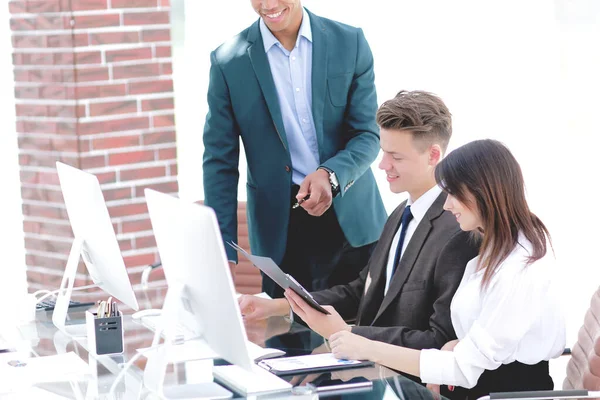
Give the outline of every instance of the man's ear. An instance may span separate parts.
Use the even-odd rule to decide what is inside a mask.
[[[435,166],[441,161],[443,154],[441,147],[437,144],[433,144],[429,149],[429,163],[431,166]]]

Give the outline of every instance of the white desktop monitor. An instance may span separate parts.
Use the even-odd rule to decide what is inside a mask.
[[[203,350],[205,359],[221,357],[234,365],[214,367],[215,375],[244,395],[289,390],[292,385],[254,364],[249,354],[247,338],[216,216],[212,208],[188,202],[146,188],[145,193],[153,229],[169,289],[163,307],[163,323],[165,327],[167,346],[172,337],[167,331],[178,323],[184,325],[186,331],[201,339],[197,345]],[[164,393],[162,385],[167,350],[153,361],[150,357],[145,370],[144,382],[150,390]],[[199,393],[216,393],[209,384],[202,389],[197,389]],[[154,343],[158,342],[161,333],[157,330]]]
[[[57,170],[69,220],[75,237],[53,316],[54,324],[65,329],[64,322],[79,258],[81,256],[94,283],[105,292],[135,310],[139,309],[135,294],[132,288],[100,186],[99,182],[96,176],[57,161]],[[64,290],[67,285],[71,287],[66,290],[66,296]]]
[[[185,294],[180,299],[182,309],[188,311],[180,314],[179,323],[185,325],[186,330],[202,336],[210,348],[221,357],[231,363],[250,371],[254,364],[248,352],[245,329],[241,316],[218,224],[214,211],[208,207],[184,201],[146,188],[145,194],[154,233],[165,275],[170,290],[177,284],[185,286]]]

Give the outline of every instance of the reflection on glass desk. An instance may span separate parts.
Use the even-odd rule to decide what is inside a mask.
[[[136,353],[137,349],[151,346],[154,334],[140,322],[131,318],[131,310],[124,310],[125,348],[124,353],[117,355],[95,356],[88,354],[86,339],[67,336],[53,325],[51,312],[38,312],[36,321],[19,327],[15,330],[34,356],[47,356],[74,352],[89,365],[89,370],[84,379],[74,382],[46,383],[23,389],[11,395],[0,395],[2,399],[42,398],[57,399],[149,399],[159,398],[143,387],[143,371],[147,360],[142,355],[127,371],[115,386],[114,397],[108,397],[109,391],[123,367]],[[282,378],[295,385],[293,392],[259,396],[263,398],[311,398],[336,396],[340,398],[391,399],[434,399],[433,395],[424,387],[384,367],[376,366],[314,374],[289,375]],[[247,323],[246,328],[249,340],[260,346],[281,349],[289,356],[329,352],[321,337],[298,323],[292,323],[285,318],[273,318],[257,323]],[[165,379],[165,387],[198,383],[199,372],[213,369],[213,361],[200,360],[174,363],[169,365]],[[365,379],[373,382],[373,386],[361,387],[337,392],[324,392],[317,388],[328,383],[341,384]],[[163,298],[164,289],[152,289],[156,291],[151,297],[147,293],[137,294],[142,308],[160,308],[161,304],[152,304],[149,298]],[[71,323],[84,322],[84,310],[74,310],[69,313]],[[97,299],[81,294],[76,300]],[[223,360],[215,360],[214,365],[228,364]],[[230,388],[226,388],[234,392],[234,398],[241,397]],[[0,377],[0,390],[3,381]],[[4,335],[0,329],[0,336]]]

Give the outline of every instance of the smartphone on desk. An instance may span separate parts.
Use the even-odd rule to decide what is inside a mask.
[[[303,391],[309,392],[314,394],[316,392],[320,398],[331,396],[337,396],[343,394],[347,394],[372,391],[373,386],[373,382],[364,377],[355,377],[347,381],[343,381],[340,379],[319,379],[320,377],[315,380],[304,385],[293,387],[293,393],[297,391],[300,395]],[[330,378],[331,374],[325,374],[321,376]]]
[[[326,380],[319,383],[316,387],[319,394],[330,393],[340,394],[342,392],[347,393],[350,391],[354,392],[355,391],[372,390],[373,382],[364,377],[356,377],[347,381],[343,381],[339,379]]]

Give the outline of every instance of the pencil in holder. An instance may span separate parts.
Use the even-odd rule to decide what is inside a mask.
[[[97,313],[89,309],[86,314],[87,333],[89,352],[94,355],[121,354],[124,350],[124,338],[122,313],[118,310],[118,315],[114,316],[97,318]]]

